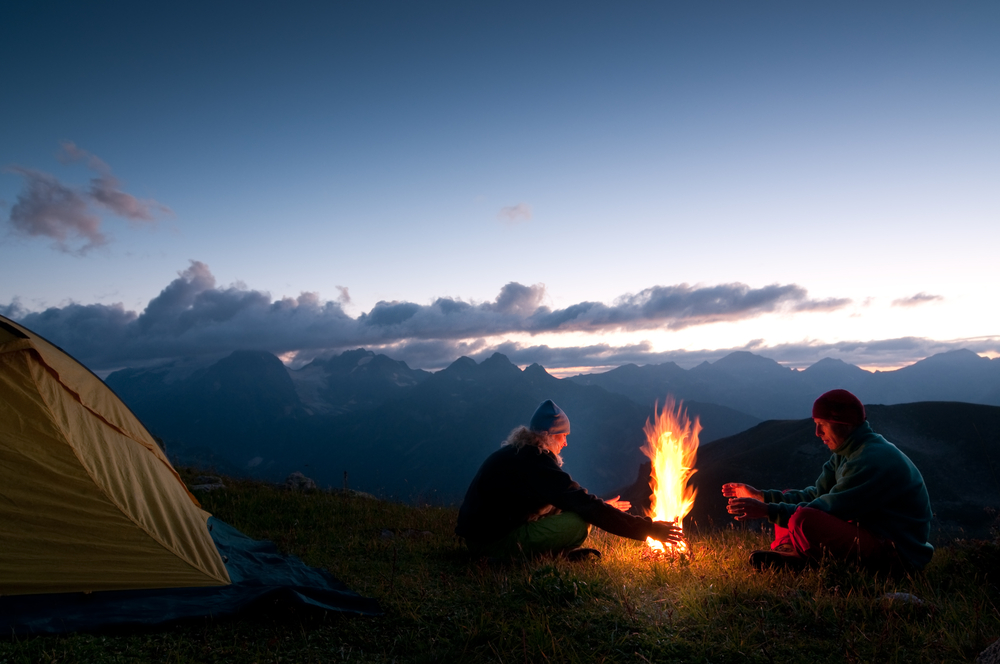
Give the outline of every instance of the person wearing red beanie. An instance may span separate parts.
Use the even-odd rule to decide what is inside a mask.
[[[813,403],[812,416],[814,420],[820,419],[836,423],[848,425],[853,429],[861,425],[867,418],[863,404],[855,395],[845,389],[834,389],[823,394]]]
[[[928,493],[920,472],[902,451],[871,429],[862,402],[848,390],[837,389],[826,392],[815,400],[812,411],[816,434],[832,453],[814,486],[799,490],[759,490],[745,484],[733,483],[722,485],[723,495],[729,498],[728,512],[738,519],[768,518],[775,526],[775,538],[770,551],[754,551],[749,560],[755,568],[781,567],[800,569],[824,556],[852,560],[874,569],[906,572],[921,569],[932,559],[933,547],[928,541],[932,514]]]

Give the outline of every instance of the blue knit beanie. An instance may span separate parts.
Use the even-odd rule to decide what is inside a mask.
[[[529,429],[536,432],[546,432],[552,434],[570,434],[570,423],[569,419],[562,409],[557,406],[552,400],[546,400],[540,404],[530,420]]]

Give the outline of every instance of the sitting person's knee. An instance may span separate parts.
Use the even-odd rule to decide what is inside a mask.
[[[791,516],[788,521],[788,530],[802,532],[806,531],[816,524],[826,516],[826,513],[818,509],[807,507],[799,507]]]
[[[796,510],[789,519],[787,527],[789,539],[798,554],[808,556],[817,555],[824,539],[823,534],[823,520],[827,514],[814,508],[803,507]]]

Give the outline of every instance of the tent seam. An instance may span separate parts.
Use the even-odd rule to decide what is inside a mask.
[[[176,556],[192,569],[207,577],[220,580],[214,573],[200,568],[193,564],[186,555],[167,543],[134,518],[116,499],[105,490],[80,456],[75,446],[69,445],[73,454],[77,459],[84,471],[98,487],[102,487],[102,491],[108,499],[118,510],[124,516],[138,528],[159,545]],[[45,369],[49,373],[55,378],[60,387],[73,396],[76,401],[88,412],[96,416],[100,421],[121,434],[129,440],[146,450],[145,446],[127,433],[87,406],[75,391],[68,387],[59,377],[58,372],[51,368],[38,351],[33,348],[27,348],[27,353],[34,356]],[[60,432],[67,441],[71,438],[56,419],[52,417],[51,422]],[[52,404],[48,404],[43,390],[38,389],[38,393],[51,409]],[[175,470],[174,475],[180,481]],[[36,382],[35,387],[40,388]],[[216,553],[221,557],[216,548]]]
[[[45,356],[35,345],[34,340],[37,339],[51,346],[56,350],[88,371],[86,367],[64,350],[35,333],[0,315],[0,322],[5,321],[26,337],[0,345],[0,353],[13,352],[24,350],[34,353],[42,364],[71,395],[86,409],[111,427],[140,445],[149,449],[149,447],[134,434],[115,425],[98,412],[92,409],[83,399],[81,395],[67,385],[62,379],[58,371],[47,362]],[[184,488],[191,501],[198,507],[202,507],[200,503],[187,487],[169,461],[165,461],[157,456],[158,460],[163,463]],[[140,427],[144,427],[136,415],[122,401],[122,404],[136,420]],[[114,391],[92,372],[90,373],[114,394]]]

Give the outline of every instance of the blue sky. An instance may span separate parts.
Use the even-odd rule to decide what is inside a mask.
[[[500,349],[521,365],[537,361],[556,372],[673,360],[685,367],[742,347],[797,367],[829,355],[871,368],[899,366],[945,350],[966,347],[995,358],[1000,352],[996,248],[1000,203],[1000,6],[992,2],[884,3],[403,3],[36,3],[7,7],[0,28],[0,63],[6,93],[0,119],[0,312],[31,325],[98,370],[252,347],[278,352],[294,366],[316,355],[365,345],[430,370],[465,354],[478,358]]]

